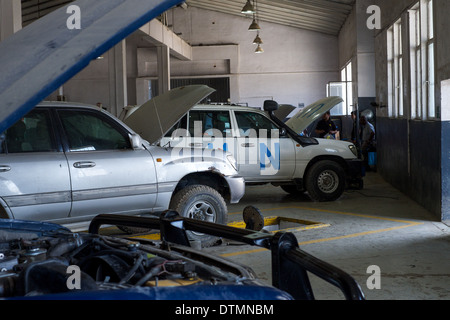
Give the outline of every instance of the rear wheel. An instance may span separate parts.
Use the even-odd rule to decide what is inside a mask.
[[[335,201],[342,195],[345,190],[345,171],[339,164],[333,161],[326,160],[324,161],[319,161],[310,168],[306,176],[306,188],[312,200],[321,202],[328,201]]]
[[[214,223],[223,224],[227,224],[227,206],[222,196],[213,188],[203,185],[195,185],[184,188],[176,193],[173,198],[170,205],[170,209],[178,212],[180,216]],[[187,231],[188,236],[190,240],[201,242],[202,247],[209,247],[215,244],[219,239],[213,236],[197,232]]]

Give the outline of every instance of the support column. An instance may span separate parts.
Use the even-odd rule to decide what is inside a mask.
[[[450,127],[450,79],[441,82],[441,198],[441,221],[450,226],[450,146],[450,138],[448,134]]]
[[[163,45],[157,47],[157,56],[158,62],[157,60],[158,70],[158,95],[165,93],[171,89],[170,86],[170,51],[169,46]]]
[[[22,17],[21,0],[0,0],[0,42],[22,29]]]
[[[119,116],[123,108],[128,105],[127,90],[127,77],[126,54],[126,40],[124,40],[111,49],[108,54],[109,60],[109,80],[110,102],[110,107],[109,111],[116,116]]]

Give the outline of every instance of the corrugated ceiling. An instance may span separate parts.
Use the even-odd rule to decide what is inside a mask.
[[[333,35],[338,35],[345,21],[352,10],[356,0],[256,0],[257,20],[281,24],[298,28],[310,30]],[[187,0],[186,2],[189,6],[201,8],[229,14],[242,16],[241,10],[245,4],[247,0]]]
[[[257,16],[258,20],[280,24],[303,29],[310,30],[333,35],[338,35],[340,30],[352,9],[356,0],[256,0]],[[22,0],[22,5],[23,25],[25,26],[40,17],[74,0]],[[242,16],[241,11],[247,0],[186,0],[186,5],[229,14]]]

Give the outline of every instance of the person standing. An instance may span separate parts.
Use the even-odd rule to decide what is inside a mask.
[[[369,152],[374,152],[375,150],[375,129],[373,125],[369,122],[365,116],[361,116],[360,119],[360,128],[361,146],[361,150],[363,157],[364,164],[366,168],[366,169],[370,169],[368,161]]]
[[[319,121],[316,127],[315,133],[316,132],[319,136],[321,138],[325,138],[329,135],[332,135],[334,140],[334,137],[338,132],[337,128],[333,121],[332,122],[331,117],[330,110],[323,115],[322,120]]]

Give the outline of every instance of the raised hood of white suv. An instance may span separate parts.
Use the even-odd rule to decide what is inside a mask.
[[[286,122],[287,127],[288,126],[297,133],[303,132],[309,125],[313,123],[318,119],[324,114],[335,106],[343,101],[343,99],[339,97],[327,97],[316,102],[304,108]]]
[[[164,94],[153,98],[136,109],[122,121],[126,124],[142,137],[151,143],[155,143],[160,139],[195,105],[215,91],[216,90],[204,85],[191,85],[173,89]]]

